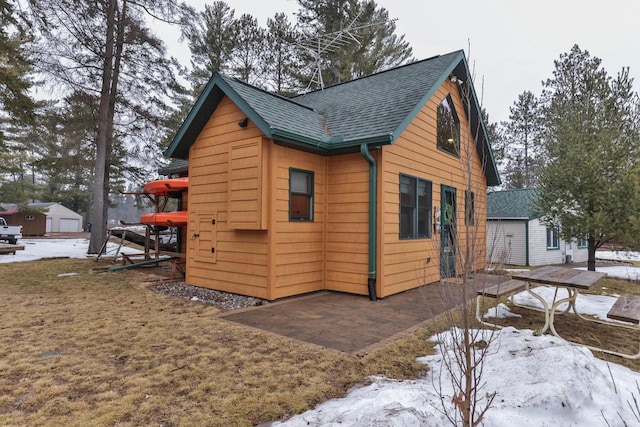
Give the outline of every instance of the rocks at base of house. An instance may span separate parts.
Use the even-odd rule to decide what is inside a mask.
[[[195,286],[187,286],[184,281],[177,281],[158,284],[150,287],[149,289],[155,292],[178,297],[188,300],[202,303],[214,306],[224,311],[227,311],[261,305],[268,303],[267,301],[262,299],[224,292]]]

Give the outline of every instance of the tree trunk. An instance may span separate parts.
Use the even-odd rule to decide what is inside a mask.
[[[588,240],[588,261],[587,263],[588,271],[595,271],[596,269],[596,261],[595,254],[596,250],[595,245],[595,238],[589,235]]]
[[[93,201],[90,214],[91,236],[88,250],[88,254],[98,254],[106,239],[106,226],[107,222],[105,204],[106,197],[105,184],[105,179],[108,179],[108,164],[110,155],[109,150],[111,137],[108,132],[113,129],[109,122],[113,117],[110,108],[114,48],[115,44],[115,17],[117,4],[115,0],[109,0],[108,7],[105,43],[105,51],[103,65],[101,92],[98,115],[98,131],[96,139],[96,149],[95,168],[93,184]]]

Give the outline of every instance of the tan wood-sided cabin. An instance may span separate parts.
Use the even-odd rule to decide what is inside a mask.
[[[24,237],[35,236],[42,236],[46,234],[46,214],[37,208],[23,207],[13,204],[2,204],[0,207],[0,216],[6,219],[7,224],[14,225],[22,225],[23,229],[22,234]]]
[[[486,188],[500,182],[463,51],[456,51],[292,98],[284,98],[220,74],[214,74],[165,153],[173,159],[188,160],[189,191],[186,239],[186,284],[273,300],[320,290],[347,292],[380,298],[461,273],[450,255],[467,244],[463,237],[473,235],[479,242],[474,271],[485,266]],[[459,238],[455,242],[449,237],[457,224]]]

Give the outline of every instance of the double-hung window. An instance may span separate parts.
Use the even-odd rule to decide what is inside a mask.
[[[546,231],[547,250],[548,249],[559,249],[559,232],[558,228],[554,227],[548,227]]]
[[[290,168],[290,172],[289,217],[290,221],[313,221],[314,176],[313,172]]]
[[[431,220],[432,200],[432,183],[430,181],[407,175],[400,174],[400,239],[419,238],[428,238],[432,236],[431,230],[432,226]]]

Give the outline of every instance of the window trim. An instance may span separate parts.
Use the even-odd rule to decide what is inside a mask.
[[[580,237],[582,238],[577,238],[578,242],[577,243],[577,248],[580,249],[584,249],[588,248],[588,238],[586,237]],[[584,245],[582,245],[582,242],[584,242]]]
[[[460,120],[454,105],[453,100],[450,93],[442,99],[436,108],[436,143],[437,149],[459,158],[460,156]],[[454,151],[447,149],[447,146],[440,144],[439,124],[440,112],[440,107],[445,101],[450,108],[451,114],[455,124],[456,139],[455,144]]]
[[[433,207],[433,182],[429,180],[406,174],[399,173],[399,216],[398,231],[399,239],[402,240],[429,239],[433,237],[432,211]],[[412,205],[403,204],[402,195],[402,183],[403,177],[412,180],[415,184],[415,192]],[[415,213],[411,227],[412,231],[411,235],[402,234],[402,217],[403,207],[411,206]],[[428,185],[428,205],[420,207],[419,203],[419,185],[421,182]],[[426,223],[425,230],[427,234],[420,234],[420,213],[421,209],[425,211],[425,215],[424,219]]]
[[[314,222],[314,199],[315,193],[314,189],[315,179],[314,172],[306,170],[291,167],[289,170],[289,222]],[[303,196],[308,198],[307,202],[308,204],[309,216],[300,218],[292,216],[292,195]],[[307,176],[309,180],[309,193],[292,192],[292,178],[294,173],[301,173]]]
[[[557,227],[547,227],[546,230],[546,238],[547,250],[558,250],[560,249],[560,245],[559,230]],[[551,237],[551,243],[549,238],[550,237],[549,232],[551,231],[553,233]],[[556,246],[553,246],[554,242],[553,243],[554,238],[557,243],[556,242]]]

